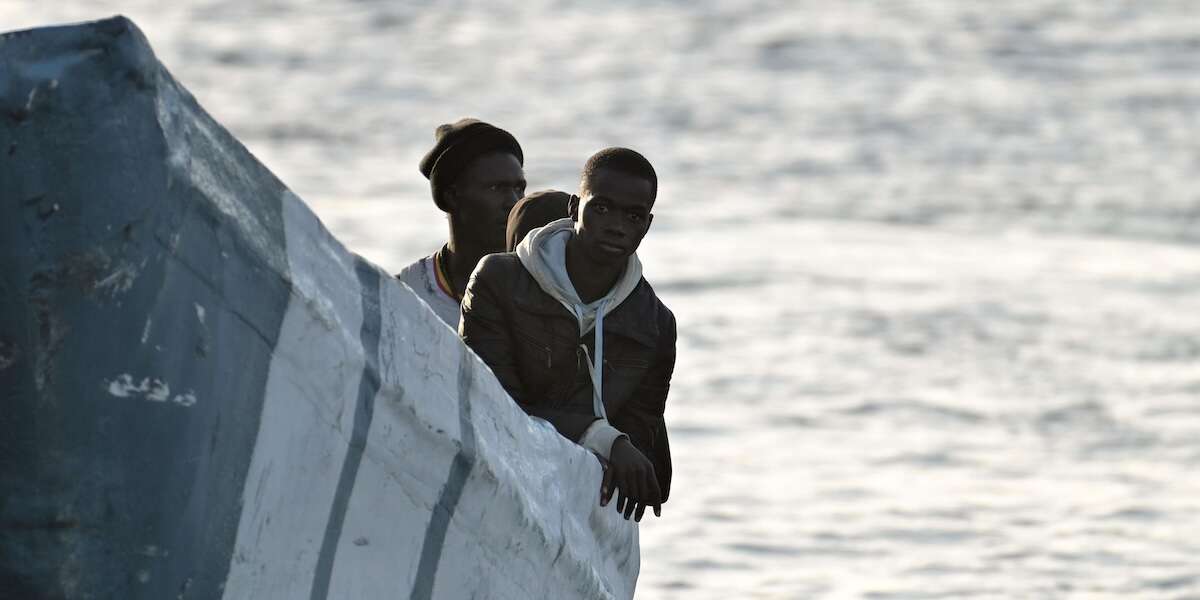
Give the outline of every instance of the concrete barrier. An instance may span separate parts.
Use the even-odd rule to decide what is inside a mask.
[[[631,598],[639,567],[637,527],[597,504],[600,470],[594,458],[518,410],[483,364],[406,287],[340,245],[306,206],[203,110],[157,61],[144,37],[130,21],[118,19],[4,34],[0,42],[0,399],[0,596],[22,598]]]

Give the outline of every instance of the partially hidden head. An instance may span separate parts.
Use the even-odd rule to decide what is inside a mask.
[[[492,252],[502,252],[508,212],[524,192],[523,152],[515,137],[505,130],[472,118],[464,118],[453,123],[440,125],[435,131],[436,143],[420,162],[420,171],[430,181],[432,196],[438,208],[449,214],[456,231]]]
[[[569,217],[570,194],[556,190],[542,190],[528,195],[517,202],[509,213],[506,232],[506,250],[510,252],[514,251],[516,247],[533,229],[544,226],[552,221]]]
[[[615,264],[626,259],[635,252],[646,234],[653,220],[652,209],[657,195],[657,178],[654,168],[646,158],[634,150],[620,147],[611,147],[598,152],[587,160],[581,178],[579,196],[571,200],[570,213],[575,222],[575,233],[584,251],[591,260],[603,264]]]

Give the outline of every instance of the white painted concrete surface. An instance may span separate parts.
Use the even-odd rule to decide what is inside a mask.
[[[360,336],[364,321],[362,291],[353,256],[340,245],[298,199],[284,197],[288,265],[294,287],[271,366],[259,435],[246,482],[236,545],[224,599],[288,599],[320,596],[321,552],[333,561],[326,575],[327,598],[632,598],[639,567],[637,527],[610,507],[598,507],[599,464],[586,450],[561,438],[552,428],[528,418],[507,396],[484,364],[406,287],[371,265],[379,280],[378,388],[371,397],[371,416],[355,474],[349,481],[345,475],[366,359]],[[343,514],[332,509],[339,486],[350,482]],[[456,454],[459,458],[461,495],[450,494]],[[337,537],[323,547],[333,519],[341,519]],[[437,511],[441,511],[443,537],[438,535]]]

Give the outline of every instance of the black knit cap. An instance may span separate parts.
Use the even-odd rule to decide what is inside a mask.
[[[436,144],[422,159],[419,167],[421,172],[431,183],[432,195],[439,209],[446,210],[442,205],[440,192],[443,187],[454,183],[458,176],[475,158],[491,152],[500,151],[513,154],[523,166],[523,152],[515,137],[504,130],[474,118],[463,118],[451,124],[440,125],[435,131]]]
[[[506,250],[512,252],[531,230],[545,225],[552,221],[569,217],[569,202],[572,195],[556,190],[542,190],[525,196],[514,205],[509,214],[506,229]]]

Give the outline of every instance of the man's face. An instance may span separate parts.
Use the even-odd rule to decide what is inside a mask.
[[[601,169],[593,174],[590,181],[585,182],[581,190],[582,197],[572,202],[571,216],[575,219],[575,231],[579,246],[592,261],[602,264],[621,264],[636,251],[651,224],[653,216],[651,212],[654,201],[652,184],[644,178],[611,169]]]
[[[521,164],[513,154],[497,152],[483,155],[471,162],[459,176],[449,193],[449,205],[451,217],[458,225],[459,231],[465,233],[470,243],[482,245],[489,253],[504,251],[507,216],[516,201],[523,196],[526,184]]]

